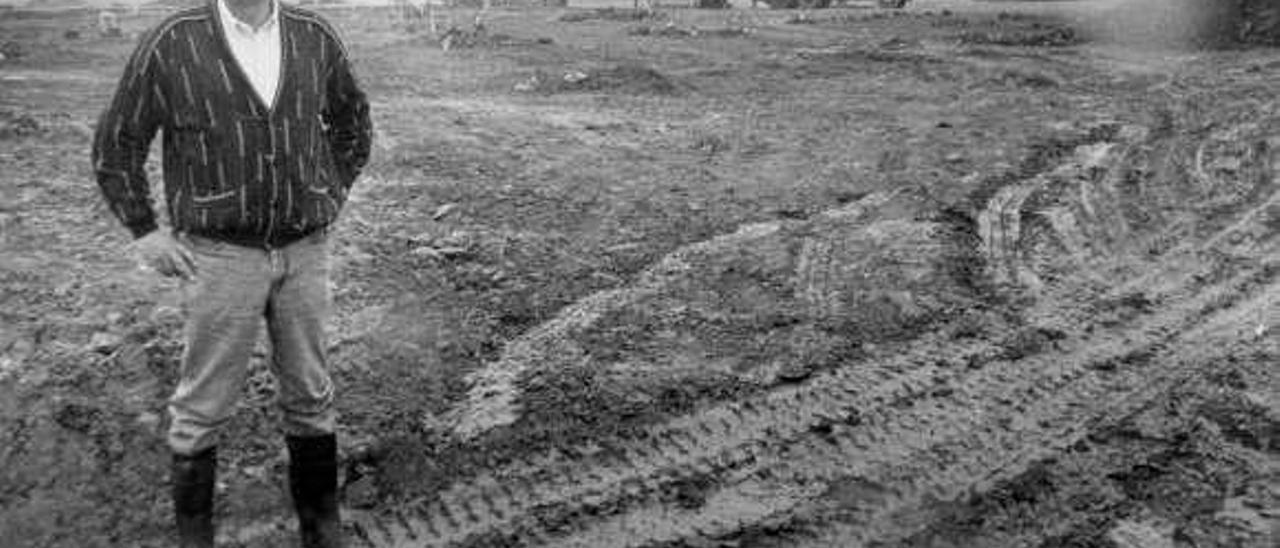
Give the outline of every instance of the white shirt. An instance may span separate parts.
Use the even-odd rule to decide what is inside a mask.
[[[273,106],[281,72],[282,49],[280,31],[278,0],[271,0],[271,12],[267,20],[259,27],[255,28],[235,17],[228,7],[225,0],[218,0],[218,6],[225,38],[237,62],[250,81],[255,91],[269,109]]]

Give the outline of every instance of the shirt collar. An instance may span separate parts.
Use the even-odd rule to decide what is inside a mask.
[[[232,13],[227,5],[226,0],[217,0],[220,16],[225,26],[233,28],[238,32],[248,35],[252,35],[273,29],[277,23],[279,12],[278,0],[270,0],[271,11],[265,22],[260,26],[256,28],[241,20]]]

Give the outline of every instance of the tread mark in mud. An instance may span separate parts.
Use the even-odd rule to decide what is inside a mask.
[[[656,492],[654,473],[685,466],[692,467],[697,460],[688,457],[696,452],[702,457],[714,450],[731,456],[729,464],[749,462],[753,470],[768,470],[772,477],[797,477],[814,474],[803,470],[830,470],[835,463],[855,460],[869,466],[877,463],[900,473],[903,460],[946,441],[971,427],[981,432],[976,439],[961,444],[1011,451],[1026,444],[1020,436],[1004,434],[989,422],[966,425],[965,421],[975,421],[968,413],[958,411],[983,405],[996,406],[987,412],[972,415],[991,417],[1001,414],[1015,416],[1035,408],[1026,402],[1058,402],[1062,397],[1045,400],[1040,394],[1069,394],[1077,398],[1060,405],[1068,412],[1086,407],[1075,404],[1093,399],[1103,387],[1088,365],[1161,345],[1192,325],[1199,309],[1241,288],[1226,283],[1222,291],[1207,291],[1162,316],[1155,324],[1111,336],[1081,342],[1081,348],[1072,347],[1063,352],[1067,357],[1078,356],[1068,364],[1057,354],[1038,359],[995,363],[954,385],[947,401],[928,408],[917,407],[909,414],[895,414],[881,408],[867,415],[862,424],[846,431],[849,441],[841,445],[842,452],[820,450],[788,452],[781,471],[769,466],[770,456],[776,458],[778,449],[793,445],[797,437],[814,436],[798,422],[815,423],[823,420],[818,412],[783,403],[796,403],[798,399],[792,391],[771,394],[762,402],[759,422],[749,422],[754,428],[743,425],[729,432],[741,434],[743,429],[753,430],[757,435],[752,438],[739,437],[726,443],[707,443],[724,440],[698,439],[697,447],[678,448],[667,442],[656,442],[634,458],[634,474],[628,479],[639,479],[645,493]],[[568,476],[578,475],[578,482],[585,482],[588,477],[627,477],[626,473],[588,471],[577,474],[570,472],[554,481],[541,484],[547,489],[522,505],[517,500],[507,505],[516,511],[549,505],[571,508],[589,489]],[[532,526],[513,514],[515,519],[478,519],[470,524],[454,522],[437,537],[440,545],[465,541],[469,536],[501,530],[502,526],[524,525],[519,530]],[[724,516],[714,512],[704,519],[687,516],[679,519],[689,527],[675,527],[685,534],[697,536],[699,531],[718,530],[714,523],[727,524]],[[904,381],[876,387],[884,389],[895,388],[884,401],[925,391],[934,371],[929,375],[914,376],[919,382]],[[457,504],[486,492],[484,496],[499,497],[502,491],[478,491],[475,485],[449,490],[442,499]],[[1044,415],[1031,412],[1051,424],[1066,423],[1068,432],[1055,429],[1051,438],[1074,431],[1081,436],[1084,430],[1073,421],[1054,420],[1053,414]],[[969,482],[960,487],[944,484],[930,488],[939,496],[957,493],[972,487]],[[668,512],[662,504],[650,503],[654,508],[643,515],[648,528],[655,527],[654,516]],[[834,381],[860,378],[857,371],[841,370],[826,378]],[[702,419],[715,423],[736,413],[722,411],[709,413]],[[409,522],[445,514],[443,503],[438,510],[408,518]],[[650,440],[672,439],[677,431],[660,429]],[[661,540],[636,532],[637,547]],[[1083,378],[1094,380],[1076,391],[1062,389]],[[840,475],[876,477],[870,470],[854,469]],[[797,455],[823,455],[829,456],[816,462],[794,460]],[[981,467],[982,461],[963,465],[957,477],[965,477],[965,469]],[[842,390],[813,390],[810,394],[848,394]],[[708,497],[708,505],[720,500],[745,500],[726,494],[726,498]],[[616,479],[612,490],[606,485],[589,490],[596,493],[616,491]],[[934,462],[918,471],[929,478]],[[985,459],[992,458],[989,450],[971,453]],[[1007,424],[1031,428],[1037,427],[1012,420]],[[795,468],[788,462],[801,462],[800,471],[786,471]],[[687,427],[695,416],[677,421]],[[568,539],[561,537],[550,540],[555,546]],[[632,506],[619,520],[639,510]],[[1099,351],[1090,349],[1108,346],[1115,350]],[[415,530],[421,540],[426,538],[426,532]],[[732,533],[732,526],[719,534]],[[662,536],[672,531],[669,524]],[[1004,468],[1016,469],[1016,462]],[[816,448],[822,445],[812,444],[805,447]],[[970,477],[989,477],[990,473]],[[590,538],[603,538],[588,534]]]
[[[1132,412],[1211,359],[1234,351],[1231,342],[1243,340],[1240,315],[1273,316],[1278,303],[1275,264],[1244,263],[1237,275],[1214,285],[1198,283],[1207,267],[1180,270],[1168,276],[1160,297],[1165,306],[1126,326],[1067,341],[1053,351],[1023,359],[999,360],[999,347],[986,341],[955,342],[928,333],[903,355],[869,359],[742,402],[721,405],[650,428],[643,440],[613,444],[612,456],[579,451],[545,456],[535,464],[507,467],[494,475],[527,488],[514,493],[488,481],[463,483],[446,490],[432,507],[396,512],[399,524],[366,515],[357,521],[369,546],[466,546],[470,540],[504,538],[510,543],[580,546],[653,546],[687,539],[728,537],[748,526],[828,516],[817,542],[846,546],[852,540],[899,538],[913,529],[888,518],[929,498],[948,500],[972,491],[979,491],[1083,437],[1097,422]],[[988,259],[1013,283],[1028,280],[1018,254],[1022,205],[1040,182],[998,193],[983,220]],[[839,508],[822,497],[828,482],[851,477],[878,486],[874,504]],[[673,507],[662,499],[663,486],[699,476],[718,480],[696,505]],[[1260,233],[1250,251],[1275,258],[1273,227],[1254,208],[1228,229]],[[1202,251],[1232,246],[1231,238],[1209,237]],[[930,396],[938,382],[950,386],[944,397]],[[469,507],[467,523],[449,519]],[[856,409],[858,420],[850,426],[843,417]],[[1102,399],[1101,409],[1085,404]],[[536,516],[559,516],[547,523]],[[542,470],[556,470],[549,481]],[[474,509],[474,501],[493,501]],[[1262,207],[1278,200],[1273,193]],[[1156,367],[1169,360],[1176,367]]]

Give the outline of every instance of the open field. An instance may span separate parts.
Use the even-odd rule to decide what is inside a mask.
[[[665,10],[655,19],[617,11],[500,8],[486,15],[486,33],[462,33],[445,50],[425,28],[409,29],[383,9],[325,8],[346,36],[375,116],[375,153],[333,235],[335,317],[331,348],[340,389],[343,500],[354,546],[809,547],[1280,547],[1280,104],[1275,50],[1187,51],[1111,43],[1116,27],[1079,3],[921,1],[900,12],[854,7],[809,12]],[[125,37],[98,37],[92,11],[0,13],[0,326],[0,545],[19,547],[168,546],[164,406],[180,351],[181,285],[136,269],[125,251],[128,237],[100,200],[88,160],[92,128],[140,31],[164,13],[123,19]],[[294,542],[265,347],[220,451],[220,546],[265,547]],[[467,31],[476,12],[458,9],[443,15]]]

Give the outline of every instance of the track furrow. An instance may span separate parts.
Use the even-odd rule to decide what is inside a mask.
[[[1059,241],[1076,265],[1082,267],[1090,267],[1093,257],[1093,252],[1090,247],[1090,238],[1080,227],[1077,216],[1071,208],[1060,206],[1045,209],[1041,214],[1050,224],[1058,237]]]
[[[956,345],[936,340],[904,356],[865,365],[863,369],[838,371],[805,385],[775,391],[755,399],[718,406],[653,428],[641,440],[619,443],[615,459],[596,457],[578,460],[546,456],[537,465],[509,467],[444,491],[438,499],[448,507],[479,499],[500,500],[510,511],[500,518],[490,513],[438,526],[432,532],[418,524],[439,512],[438,508],[419,508],[402,512],[397,519],[365,516],[356,522],[369,546],[448,546],[476,536],[507,530],[517,530],[529,525],[529,516],[520,512],[554,505],[566,511],[581,506],[591,493],[618,493],[626,482],[636,484],[643,491],[654,492],[664,480],[663,473],[722,469],[754,457],[753,446],[786,441],[825,421],[851,419],[850,410],[874,408],[894,400],[924,393],[939,374],[990,358],[998,349],[984,341]],[[509,495],[489,484],[533,483],[530,490]],[[952,355],[952,360],[938,360],[937,355]]]
[[[967,487],[978,493],[1022,472],[1031,464],[1056,453],[1077,442],[1104,423],[1114,423],[1136,411],[1179,383],[1192,378],[1221,359],[1242,351],[1238,341],[1250,340],[1249,326],[1240,319],[1257,313],[1280,314],[1280,304],[1273,299],[1280,287],[1274,284],[1270,288],[1272,299],[1255,299],[1243,307],[1218,313],[1213,320],[1185,335],[1177,346],[1159,354],[1146,366],[1126,371],[1131,390],[1112,390],[1103,385],[1101,380],[1083,384],[1066,395],[1029,409],[1032,414],[1060,414],[1062,427],[1007,433],[981,441],[1006,450],[972,453],[965,463],[938,470],[926,457],[906,471],[900,468],[892,471],[912,479],[913,485],[901,492],[907,495],[881,505],[873,514],[840,513],[817,540],[798,546],[858,546],[873,540],[880,543],[903,539],[919,528],[894,526],[893,514],[918,506],[924,494],[947,491],[948,470],[959,468],[961,478],[982,478]],[[1085,406],[1076,404],[1079,400],[1094,395],[1107,395]]]
[[[1217,311],[1231,306],[1252,293],[1250,287],[1262,283],[1271,283],[1275,276],[1275,253],[1263,253],[1263,257],[1271,257],[1270,262],[1265,262],[1251,274],[1238,275],[1233,281],[1205,291],[1197,298],[1188,300],[1171,315],[1167,309],[1163,316],[1172,318],[1175,322],[1157,326],[1138,338],[1128,333],[1120,337],[1124,341],[1153,341],[1145,348],[1120,346],[1121,350],[1111,356],[1086,354],[1083,362],[1105,371],[1117,369],[1116,359],[1127,361],[1139,360],[1144,364],[1152,363],[1154,355],[1182,332],[1193,328],[1204,316],[1215,314],[1219,319],[1225,316]],[[1074,377],[1041,376],[1040,381],[1029,388],[1027,394],[1034,399],[1053,394],[1071,393],[1062,411],[1089,409],[1095,398],[1109,390],[1116,391],[1115,380],[1104,382],[1080,383],[1071,390],[1068,384]],[[1185,378],[1175,374],[1162,377],[1166,382],[1153,382],[1145,376],[1134,375],[1133,368],[1126,364],[1124,369],[1130,371],[1130,380],[1126,388],[1119,390],[1119,402],[1130,404],[1126,409],[1113,405],[1105,409],[1111,413],[1126,412],[1157,396],[1171,384]],[[1061,413],[1027,412],[1026,406],[1018,405],[1012,408],[1015,414],[1007,417],[1012,424],[1022,417],[1042,417],[1037,424],[1044,425],[1046,415],[1059,417],[1056,422],[1065,425],[1066,430],[1050,431],[1045,441],[1077,439],[1089,431],[1085,426],[1102,415],[1080,417]],[[1026,459],[1012,461],[1004,469],[1011,473],[1021,469],[1020,463],[1030,462],[1046,451],[1054,451],[1066,446],[1053,443],[1036,443],[1024,433],[1006,437],[1006,443],[994,443],[995,447],[1003,447],[1016,453],[1019,448],[1034,447],[1040,448]],[[1274,283],[1270,293],[1256,299],[1244,309],[1256,309],[1256,316],[1274,318],[1276,314],[1274,303]],[[933,462],[905,474],[900,462],[895,462],[891,470],[908,478],[929,478],[930,472],[946,462]],[[1001,397],[1008,389],[1000,386],[996,391],[976,392],[971,404],[983,402],[1008,402]],[[1226,338],[1226,343],[1237,339],[1246,332],[1239,326],[1252,323],[1251,311],[1245,318],[1233,317],[1236,322],[1227,326],[1232,335]],[[958,453],[962,455],[983,455],[984,451],[975,448],[992,446],[995,439],[958,442],[970,450]],[[870,462],[856,454],[856,447],[835,442],[844,448],[840,461]],[[913,433],[927,431],[932,437],[939,432],[935,427],[918,424],[903,425],[902,431]],[[1062,363],[1039,364],[1022,362],[1017,367],[1044,372],[1046,367]],[[811,471],[829,469],[816,462],[804,462],[800,469]],[[873,519],[863,522],[858,530],[869,531],[869,524],[881,522]],[[1258,230],[1256,221],[1252,227],[1232,226],[1233,230]],[[988,417],[996,415],[993,409],[988,409],[976,414]],[[948,491],[929,491],[937,498],[945,497]],[[1089,343],[1095,347],[1112,346],[1095,340]],[[971,481],[963,489],[983,488]],[[1180,297],[1187,296],[1189,286],[1180,284],[1183,290]],[[969,470],[959,476],[970,478],[977,477]],[[1175,351],[1159,358],[1179,358]],[[1076,368],[1077,376],[1088,374],[1088,370]],[[882,438],[877,448],[882,453],[886,446]],[[958,396],[968,391],[958,387],[954,394]],[[850,535],[841,535],[840,542],[847,543]],[[1205,247],[1210,247],[1221,240],[1212,239]],[[962,405],[958,412],[975,407]],[[910,446],[912,438],[908,436],[904,445]],[[1005,477],[1009,474],[994,474],[993,478]],[[791,465],[796,462],[790,458],[786,464]],[[1183,281],[1196,276],[1182,276]]]
[[[985,490],[1002,479],[1020,472],[1028,464],[1079,441],[1097,421],[1126,414],[1163,392],[1205,360],[1185,360],[1176,368],[1162,372],[1151,358],[1124,366],[1123,373],[1110,373],[1110,362],[1133,355],[1158,355],[1163,359],[1177,355],[1182,350],[1163,350],[1183,334],[1193,346],[1206,338],[1194,326],[1205,307],[1219,308],[1224,293],[1241,294],[1239,285],[1257,283],[1256,277],[1244,276],[1218,291],[1208,292],[1165,319],[1140,329],[1081,343],[1081,347],[1028,360],[993,364],[954,389],[953,394],[926,407],[914,407],[891,413],[880,413],[839,437],[849,441],[820,444],[813,433],[785,445],[770,445],[753,459],[754,465],[740,472],[750,479],[707,498],[704,508],[676,511],[656,500],[635,511],[647,517],[642,525],[628,521],[630,513],[612,518],[605,527],[594,527],[570,537],[552,539],[548,545],[588,546],[610,538],[628,539],[621,546],[650,546],[672,542],[672,538],[722,537],[761,521],[785,521],[790,516],[812,515],[823,503],[815,496],[763,514],[718,505],[744,499],[739,489],[753,490],[764,479],[780,480],[783,485],[813,485],[853,476],[890,494],[859,510],[866,516],[853,527],[841,528],[843,542],[881,539],[887,534],[883,527],[905,534],[914,530],[900,527],[892,514],[916,506],[922,497],[951,501],[969,492]],[[858,429],[873,432],[874,444],[859,443]],[[663,527],[654,526],[654,515],[670,516]],[[965,447],[965,451],[937,451],[947,444]],[[738,515],[737,520],[724,520],[723,515]],[[1226,349],[1230,345],[1211,345],[1211,349]],[[1238,329],[1228,329],[1232,338],[1239,335]]]
[[[1002,188],[978,216],[978,226],[991,278],[998,284],[1022,284],[1036,287],[1040,285],[1038,278],[1024,268],[1018,257],[1020,247],[1018,243],[1022,236],[1021,221],[1024,209],[1024,203],[1036,192],[1045,186],[1046,181],[1040,177]]]
[[[507,545],[546,546],[658,546],[699,539],[729,537],[748,529],[822,518],[822,534],[813,542],[844,546],[874,540],[898,538],[917,529],[911,516],[926,500],[952,500],[989,487],[1088,434],[1092,426],[1137,409],[1230,347],[1244,332],[1221,319],[1245,310],[1265,316],[1276,313],[1275,201],[1274,193],[1219,233],[1140,266],[1151,271],[1172,257],[1205,256],[1206,264],[1165,272],[1139,288],[1160,306],[1099,330],[1073,326],[1074,334],[1048,348],[1010,356],[1002,343],[983,339],[954,339],[937,330],[921,336],[910,344],[874,351],[872,357],[817,375],[803,383],[677,417],[628,439],[599,440],[599,446],[553,451],[458,483],[431,498],[387,514],[357,516],[362,545],[373,547]],[[1004,286],[1023,286],[1050,296],[1071,286],[1047,287],[1025,249],[1024,214],[1039,192],[1060,182],[1041,176],[1002,188],[977,216],[989,276]],[[1055,206],[1038,213],[1080,266],[1128,269],[1125,257],[1106,257],[1117,250],[1092,249],[1072,207]],[[625,304],[657,291],[656,278],[687,267],[691,249],[664,259],[632,293],[611,292],[600,298]],[[1096,294],[1075,298],[1043,298],[1049,313],[1087,318]],[[866,495],[863,502],[833,504],[825,494],[833,482],[859,481]],[[552,327],[589,326],[600,312],[595,306],[563,314]],[[497,367],[490,370],[489,389],[508,390],[519,371]],[[1222,280],[1219,256],[1239,253],[1268,259],[1231,265],[1235,272]],[[507,355],[514,365],[549,349],[516,346]],[[746,242],[779,228],[761,225],[725,237]],[[477,389],[473,396],[508,410],[512,402]],[[1086,217],[1118,204],[1087,204]],[[1261,289],[1270,300],[1252,299]],[[488,412],[478,403],[471,412]]]
[[[762,470],[776,477],[780,472],[764,464],[820,425],[841,424],[855,418],[861,425],[849,428],[845,440],[837,442],[839,459],[897,466],[905,456],[901,451],[922,451],[952,439],[962,417],[1000,415],[994,411],[973,414],[975,402],[998,402],[1009,414],[1024,413],[1028,403],[1059,391],[1094,368],[1109,369],[1128,356],[1150,354],[1153,342],[1168,340],[1195,323],[1206,307],[1222,309],[1248,280],[1239,276],[1236,282],[1207,288],[1192,298],[1175,303],[1140,327],[1094,336],[1053,354],[1027,360],[991,363],[973,375],[959,374],[968,362],[990,360],[996,349],[983,341],[960,346],[933,338],[906,356],[838,370],[802,386],[775,391],[755,399],[720,406],[655,427],[644,440],[626,443],[611,458],[547,455],[536,464],[510,467],[447,490],[434,505],[408,510],[394,517],[361,520],[367,546],[447,546],[511,532],[525,540],[548,534],[532,512],[549,509],[562,516],[571,516],[625,499],[623,514],[600,523],[605,532],[588,527],[583,538],[597,538],[625,525],[631,512],[640,512],[656,538],[637,532],[633,537],[639,546],[685,535],[729,534],[744,524],[743,520],[725,521],[714,505],[703,518],[696,512],[674,513],[662,503],[644,503],[674,478],[721,473],[750,480]],[[935,410],[941,423],[899,422],[922,420],[925,416],[886,407],[896,402],[925,397],[941,379],[950,379],[948,404]],[[652,524],[661,514],[686,525],[654,530]],[[786,507],[756,516],[764,521],[789,514]],[[710,501],[749,500],[731,492]],[[551,545],[579,540],[552,535]],[[986,441],[961,442],[969,447],[991,446]],[[498,485],[530,485],[529,489],[506,489]],[[809,461],[807,469],[824,471],[825,467]],[[1088,397],[1072,405],[1085,409]],[[495,501],[475,509],[476,501]],[[938,360],[933,356],[953,356],[953,360]],[[1011,449],[1021,442],[1009,437]]]

